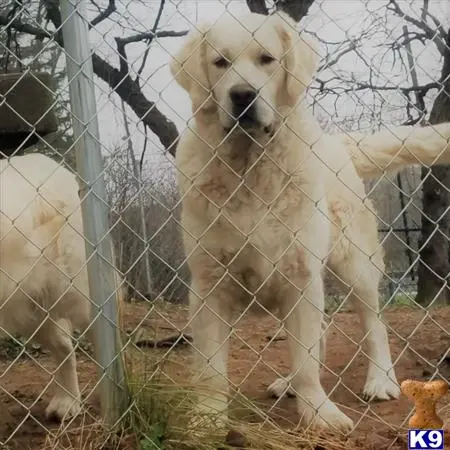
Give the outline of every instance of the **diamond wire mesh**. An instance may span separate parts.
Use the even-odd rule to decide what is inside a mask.
[[[176,55],[187,31],[207,19],[213,24],[229,13],[240,24],[242,13],[265,2],[224,1],[180,2],[163,1],[152,4],[111,0],[87,3],[100,137],[116,265],[125,286],[120,306],[122,346],[116,350],[125,358],[133,402],[122,414],[131,431],[121,438],[138,448],[176,448],[185,437],[190,407],[191,359],[196,350],[191,335],[196,312],[189,317],[187,298],[194,291],[187,263],[201,247],[213,259],[217,256],[199,242],[214,226],[212,222],[197,236],[181,223],[181,204],[188,200],[190,189],[180,193],[176,179],[190,176],[178,169],[173,157],[177,135],[192,127],[191,101],[169,74],[167,64]],[[321,0],[301,2],[309,12],[301,23],[307,34],[318,40],[323,58],[305,99],[326,133],[344,133],[386,129],[395,134],[395,125],[421,123],[436,100],[448,90],[448,74],[440,75],[447,53],[448,6],[446,2],[353,2],[351,6]],[[66,326],[51,314],[77,286],[66,265],[45,254],[24,262],[20,278],[12,277],[7,233],[1,229],[1,284],[14,287],[1,291],[0,324],[7,337],[1,343],[0,396],[8,412],[0,426],[1,444],[7,447],[26,442],[34,448],[106,447],[108,441],[99,425],[98,389],[100,376],[89,337],[92,323],[84,330],[75,330],[74,349],[70,345]],[[407,168],[397,176],[387,173],[366,184],[366,193],[374,202],[386,267],[380,290],[381,312],[389,334],[397,378],[448,379],[448,308],[430,309],[415,302],[421,247],[439,233],[442,246],[448,247],[446,216],[448,198],[441,195],[441,203],[434,214],[420,196],[427,179],[432,179],[441,191],[448,192],[446,173],[438,170],[421,177],[419,168]],[[42,115],[54,110],[59,125],[56,130],[41,132],[38,121],[16,111],[17,133],[0,131],[3,154],[42,153],[76,172],[71,112],[65,67],[59,6],[56,1],[13,1],[0,7],[1,60],[4,73],[18,73],[16,82],[0,96],[0,116],[11,109],[12,95],[23,95],[20,84],[26,74],[39,81],[37,72],[51,73],[53,99],[42,107]],[[234,318],[218,318],[227,330],[215,352],[230,344],[230,363],[227,378],[233,389],[241,424],[258,422],[262,430],[291,428],[299,422],[294,401],[279,395],[293,388],[281,380],[290,372],[285,324],[257,299],[277,269],[276,264],[291,251],[289,245],[275,257],[257,249],[257,257],[274,268],[253,288],[227,269],[247,251],[242,245],[226,264],[220,263],[213,290],[227,277],[234,281],[237,296],[244,292],[251,300]],[[327,392],[354,420],[350,444],[360,448],[372,441],[377,448],[400,446],[404,443],[406,422],[412,405],[405,399],[376,403],[365,400],[361,394],[370,356],[363,347],[364,336],[349,300],[354,288],[338,289],[335,284],[340,274],[327,270],[324,320],[320,337],[328,336],[321,377]],[[59,373],[72,363],[71,354],[76,354],[82,401],[81,415],[54,426],[43,413],[52,397],[52,380],[64,392]],[[12,180],[6,161],[2,167],[2,215],[13,195],[19,208],[9,222],[22,245],[36,249],[26,221],[36,204],[47,208],[47,202],[12,194],[4,180]],[[222,218],[242,188],[247,187],[249,196],[267,209],[260,217],[255,217],[249,236],[269,217],[276,216],[276,201],[290,185],[288,179],[269,202],[241,178],[219,206],[202,192],[197,200],[219,210]],[[25,283],[42,269],[50,286],[39,286],[46,294],[61,277],[64,285],[49,309]],[[66,351],[57,363],[43,340],[47,324],[60,325]],[[21,298],[35,317],[42,317],[25,338],[15,306],[6,307]],[[35,187],[37,197],[63,195],[59,185],[46,187],[46,177],[40,174]],[[247,170],[253,170],[265,158],[286,177],[290,174],[263,150]],[[423,242],[419,240],[422,218],[429,213],[434,230]],[[277,399],[270,400],[265,390],[277,378]],[[31,181],[32,173],[21,173],[14,181],[19,187]],[[65,222],[72,216],[58,206],[50,210]],[[198,242],[190,249],[183,250],[182,234]],[[200,178],[215,161],[211,157],[197,173]],[[80,246],[82,231],[75,226],[74,247]],[[70,176],[55,167],[46,175]],[[225,170],[236,172],[227,159],[220,160]],[[446,273],[435,273],[445,291]],[[414,67],[407,66],[407,51],[413,55]],[[238,226],[226,218],[231,232],[238,232]],[[215,150],[201,134],[196,135],[205,146]],[[291,287],[294,281],[282,274],[284,284]],[[257,304],[264,314],[255,315],[251,307]],[[291,1],[284,1],[277,6],[289,10]],[[86,261],[82,262],[77,273],[84,273]],[[447,408],[443,403],[440,414],[447,417]],[[298,195],[308,195],[298,185]],[[259,440],[268,438],[259,430]],[[256,404],[242,402],[243,396]]]

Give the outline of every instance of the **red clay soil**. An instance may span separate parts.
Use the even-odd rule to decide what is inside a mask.
[[[356,343],[362,336],[357,317],[354,313],[336,313],[328,336],[326,365],[335,373],[325,372],[322,378],[325,387],[331,396],[358,425],[351,435],[352,444],[362,449],[406,449],[405,434],[396,428],[405,424],[413,405],[405,398],[384,402],[375,402],[368,404],[360,399],[367,368],[367,360]],[[0,448],[23,450],[30,449],[57,448],[51,445],[51,434],[57,432],[58,425],[44,419],[44,410],[50,395],[45,393],[37,400],[50,378],[41,366],[52,368],[51,358],[45,354],[34,362],[30,359],[10,360],[0,360]],[[265,389],[277,377],[277,373],[289,373],[289,361],[286,341],[273,342],[268,346],[267,336],[274,332],[275,322],[269,318],[255,315],[242,319],[238,324],[231,348],[230,378],[242,393],[266,407],[269,415],[282,423],[296,424],[295,398],[285,398],[278,402],[268,397]],[[409,378],[426,380],[435,375],[437,363],[450,346],[450,308],[435,309],[428,317],[422,312],[408,307],[390,308],[383,316],[389,327],[390,341],[399,381]],[[96,393],[89,395],[98,378],[96,368],[86,355],[78,357],[79,376],[84,395],[89,397],[86,407],[87,413],[72,425],[74,439],[67,448],[99,448],[98,444],[89,446],[86,434],[89,426],[98,416],[98,399]],[[142,327],[163,330],[168,334],[168,328],[181,327],[186,323],[185,311],[156,316],[152,314],[142,323]],[[148,310],[143,304],[126,305],[124,316],[124,328],[129,330],[139,324]],[[440,377],[450,381],[450,360],[444,359],[438,367]],[[440,401],[440,415],[445,420],[450,419],[449,396]],[[84,447],[75,444],[83,439]],[[189,352],[183,348],[175,351]]]

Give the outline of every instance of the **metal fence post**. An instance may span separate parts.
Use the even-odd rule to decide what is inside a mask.
[[[106,188],[103,176],[103,165],[99,135],[90,45],[89,45],[87,17],[83,0],[61,0],[62,29],[66,59],[75,144],[77,169],[81,179],[82,210],[88,262],[89,286],[93,309],[96,360],[102,371],[100,390],[102,415],[106,426],[115,425],[126,408],[128,398],[124,368],[119,346],[118,306],[112,251],[112,242],[108,233],[108,206],[106,200]]]

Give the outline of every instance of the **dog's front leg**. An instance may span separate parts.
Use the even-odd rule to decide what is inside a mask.
[[[287,290],[283,310],[292,365],[291,384],[297,399],[298,411],[305,425],[329,428],[350,429],[354,423],[329,399],[320,382],[320,348],[321,326],[324,308],[324,292],[320,262],[312,262],[303,275],[295,280],[296,287],[292,286]]]
[[[231,326],[230,322],[231,318],[230,303],[232,299],[229,285],[224,280],[207,293],[209,286],[201,285],[194,280],[190,297],[190,324],[192,329],[194,358],[194,383],[198,396],[195,412],[195,416],[191,425],[204,428],[205,422],[222,427],[225,423],[227,418],[228,396],[228,352]]]

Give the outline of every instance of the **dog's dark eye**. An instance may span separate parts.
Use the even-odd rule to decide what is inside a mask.
[[[268,54],[262,54],[260,58],[260,63],[263,65],[268,65],[275,61],[275,58]]]
[[[225,68],[229,67],[230,63],[231,62],[227,61],[224,57],[219,57],[213,61],[213,64],[218,68]]]

